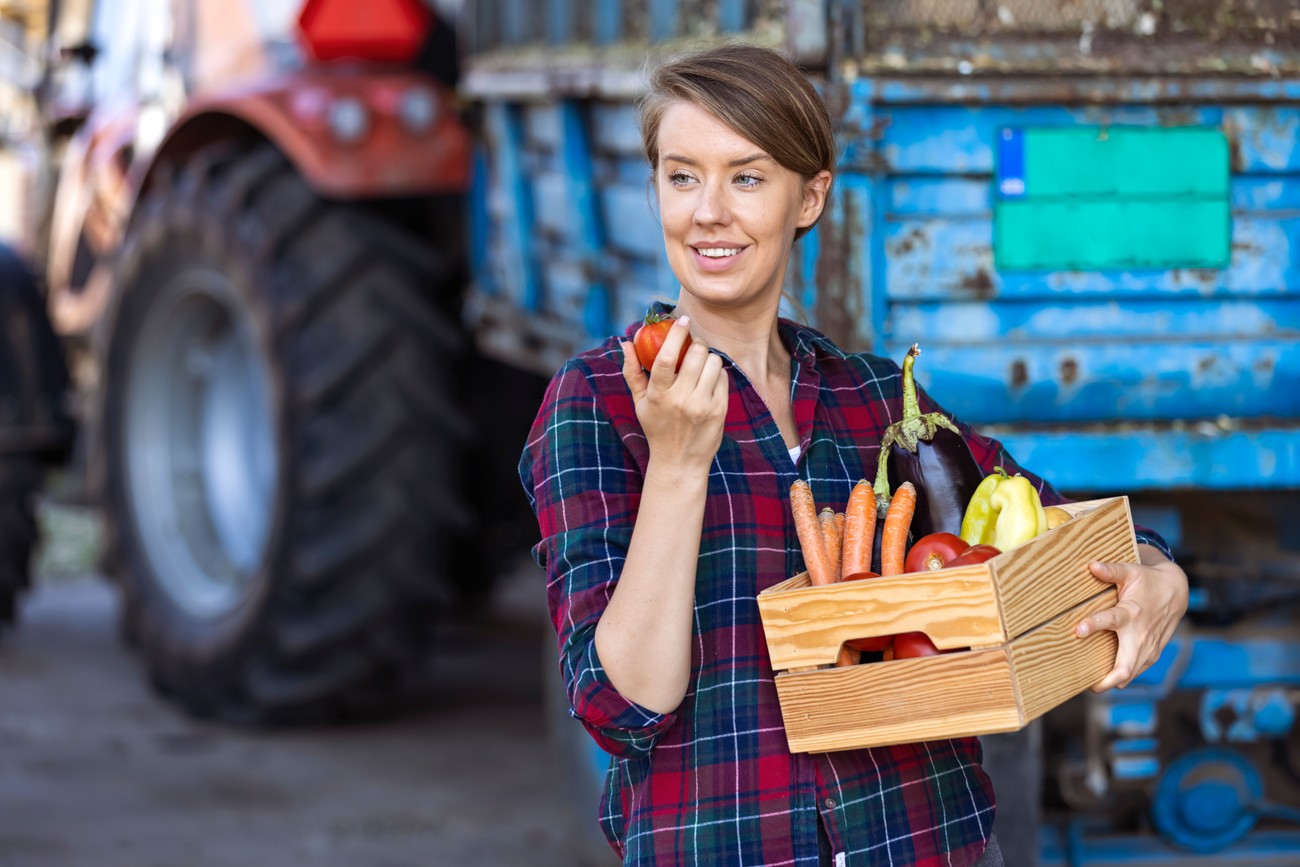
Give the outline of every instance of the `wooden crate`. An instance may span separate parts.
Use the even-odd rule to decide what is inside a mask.
[[[1115,604],[1115,589],[1087,571],[1091,560],[1139,562],[1127,497],[1064,505],[1076,518],[982,564],[814,587],[805,572],[764,591],[757,597],[791,752],[820,752],[1016,730],[1101,679],[1113,667],[1118,643],[1114,632],[1100,631],[1080,640],[1072,631],[1082,617]],[[940,649],[970,648],[956,653],[830,668],[845,640],[924,631]]]

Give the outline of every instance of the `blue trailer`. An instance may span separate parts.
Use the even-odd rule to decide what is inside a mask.
[[[669,53],[712,39],[743,39],[783,48],[808,69],[832,108],[841,150],[831,211],[797,248],[788,281],[799,314],[846,346],[900,359],[914,341],[924,348],[919,380],[947,409],[1003,440],[1017,459],[1075,497],[1130,494],[1137,520],[1164,533],[1192,578],[1191,610],[1160,662],[1126,690],[1080,697],[1047,717],[1042,732],[1038,861],[1044,864],[1296,864],[1300,857],[1300,494],[1300,86],[1300,25],[1292,4],[1004,2],[905,3],[844,0],[652,0],[648,3],[484,0],[471,8],[465,91],[480,114],[483,134],[472,201],[473,288],[467,314],[482,350],[516,367],[548,375],[566,358],[639,318],[650,301],[677,295],[653,209],[634,111],[647,51]],[[604,771],[604,757],[558,712],[557,742],[590,771],[578,784],[591,799]]]

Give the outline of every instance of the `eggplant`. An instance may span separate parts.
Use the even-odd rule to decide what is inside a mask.
[[[959,533],[967,504],[984,477],[984,471],[976,461],[958,427],[949,417],[939,412],[921,414],[919,407],[913,371],[916,357],[921,353],[916,343],[909,350],[903,364],[903,417],[887,429],[882,440],[881,462],[887,465],[888,490],[894,490],[905,482],[911,481],[917,492],[916,512],[912,525],[913,536],[919,537],[937,532]]]

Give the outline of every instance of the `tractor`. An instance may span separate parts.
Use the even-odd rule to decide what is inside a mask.
[[[47,309],[72,363],[81,438],[75,472],[106,518],[105,570],[121,591],[123,636],[137,649],[155,688],[194,714],[247,723],[300,722],[369,714],[390,706],[422,678],[439,612],[484,600],[518,529],[492,501],[506,467],[483,457],[527,428],[507,429],[541,386],[481,357],[460,323],[467,268],[466,202],[475,145],[456,93],[455,8],[402,0],[227,3],[217,0],[51,3],[47,61],[38,91],[45,160],[32,184],[37,208],[30,243],[48,283]]]
[[[68,411],[68,374],[61,345],[54,334],[44,308],[39,282],[26,261],[13,249],[0,245],[0,630],[15,619],[20,597],[29,584],[33,551],[39,539],[35,500],[50,470],[65,464],[70,454],[74,430]]]

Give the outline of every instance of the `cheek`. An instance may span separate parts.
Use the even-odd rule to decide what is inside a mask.
[[[688,230],[692,222],[693,216],[693,210],[686,196],[675,196],[659,197],[658,202],[658,208],[659,216],[665,235],[679,235]]]
[[[792,212],[783,202],[772,202],[753,212],[751,224],[755,235],[761,236],[771,241],[780,241],[793,234],[793,228],[798,218],[798,212]]]

